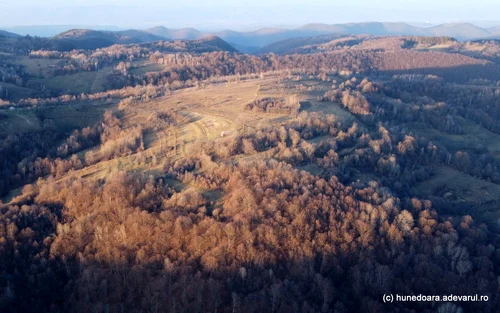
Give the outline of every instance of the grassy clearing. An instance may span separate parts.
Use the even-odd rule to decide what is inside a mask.
[[[491,201],[500,200],[500,185],[481,180],[446,166],[439,166],[435,168],[435,175],[430,179],[417,185],[416,188],[417,193],[423,196],[435,195],[452,199],[457,202],[485,203]]]
[[[251,128],[274,124],[280,124],[293,118],[283,114],[257,113],[243,109],[245,104],[261,97],[276,96],[271,90],[277,81],[271,78],[263,80],[252,80],[239,82],[210,85],[203,89],[191,88],[177,91],[172,95],[128,110],[125,119],[129,125],[133,125],[147,119],[153,112],[173,109],[190,120],[177,128],[177,141],[180,146],[177,152],[179,157],[186,154],[186,146],[196,142],[221,139],[221,135],[223,131],[226,137],[230,137],[242,132],[247,128]],[[316,103],[318,111],[326,111],[331,114],[335,112],[339,119],[348,120],[356,119],[350,113],[331,103]],[[161,130],[155,134],[146,135],[146,152],[159,149],[159,139],[165,137]],[[241,156],[234,157],[238,162],[251,159],[260,159],[265,158],[264,154],[248,156]],[[299,169],[308,171],[314,174],[319,174],[322,170],[318,167],[314,165]],[[295,94],[299,91],[290,88],[279,95],[284,97],[288,94]],[[311,99],[316,97],[306,92],[302,92],[303,99]],[[173,142],[173,137],[162,142]]]
[[[310,164],[296,168],[300,171],[305,171],[313,175],[318,175],[322,174],[324,170],[315,164]]]
[[[464,120],[462,126],[465,132],[470,135],[478,139],[480,143],[488,149],[493,156],[500,158],[500,135],[492,132],[477,124],[470,121]]]
[[[10,134],[21,133],[26,133],[40,130],[41,126],[40,122],[38,118],[32,110],[19,110],[14,111],[2,111],[1,113],[3,117],[0,120],[0,137],[4,137]]]
[[[420,51],[431,51],[446,52],[450,50],[448,49],[452,48],[452,46],[451,44],[443,44],[439,45],[435,45],[430,47],[419,47],[415,48],[415,50]]]
[[[82,128],[93,125],[102,120],[105,110],[115,110],[116,105],[95,106],[87,105],[60,105],[62,106],[49,107],[39,110],[38,114],[44,118],[47,118],[53,120],[57,127],[64,130],[72,130],[76,128]]]
[[[473,122],[466,120],[461,120],[461,126],[465,133],[458,135],[444,133],[425,124],[409,124],[410,129],[416,132],[416,134],[424,137],[428,139],[437,141],[444,145],[449,151],[469,151],[479,146],[483,146],[487,148],[491,155],[497,158],[500,158],[500,135],[493,133],[481,126]]]
[[[254,100],[257,95],[258,87],[257,81],[247,81],[236,84],[219,84],[199,90],[193,88],[177,91],[173,95],[135,106],[128,107],[122,114],[122,121],[126,127],[139,125],[148,126],[147,119],[155,112],[173,109],[179,113],[189,115],[189,121],[177,127],[161,129],[156,132],[146,132],[145,137],[145,151],[92,165],[65,175],[59,179],[64,180],[74,175],[88,179],[99,179],[107,177],[111,173],[119,170],[132,171],[141,171],[162,170],[158,166],[147,160],[144,164],[144,159],[149,159],[155,156],[160,157],[179,158],[191,152],[186,147],[197,141],[203,141],[221,138],[221,131],[227,132],[227,136],[237,135],[245,122],[252,126],[264,120],[270,122],[282,116],[271,114],[258,114],[248,111],[243,111],[243,104]],[[56,106],[43,111],[43,116],[54,120],[59,127],[68,127],[72,125],[79,128],[93,124],[101,118],[105,109],[117,109],[113,106],[107,107]],[[174,136],[178,144],[177,155],[173,154]],[[160,147],[164,151],[170,151],[167,156],[160,156]],[[170,133],[175,132],[175,136]]]
[[[497,205],[500,201],[500,185],[481,180],[446,166],[440,166],[435,168],[435,175],[427,181],[421,183],[415,187],[416,194],[423,198],[431,196],[436,196],[443,197],[452,204],[452,209],[455,205],[458,209],[464,205],[474,211],[458,211],[456,216],[461,216],[467,214],[471,214],[481,222],[487,223],[491,230],[500,231],[500,212]]]
[[[62,106],[46,107],[34,109],[17,109],[13,111],[5,110],[1,111],[2,118],[0,118],[0,137],[4,137],[10,134],[21,133],[27,133],[41,130],[43,120],[48,119],[52,120],[58,130],[64,132],[69,132],[75,129],[79,129],[93,125],[102,120],[105,110],[115,110],[116,105],[97,106],[83,105],[60,105]]]
[[[479,139],[469,134],[465,135],[457,135],[444,133],[438,130],[433,128],[427,124],[417,124],[407,124],[417,135],[422,136],[432,141],[437,141],[444,145],[448,150],[452,151],[456,151],[460,150],[464,151],[469,149],[481,143]]]
[[[55,66],[61,63],[65,63],[65,60],[57,59],[49,59],[35,58],[31,58],[27,56],[23,56],[21,57],[16,57],[13,62],[20,65],[24,66],[25,70],[32,76],[37,77],[49,77],[53,71]]]
[[[105,86],[107,83],[107,76],[113,72],[113,68],[109,67],[98,71],[84,72],[79,72],[74,74],[61,76],[56,76],[51,78],[43,79],[38,78],[30,80],[28,83],[29,86],[34,86],[45,85],[47,89],[55,91],[62,94],[70,94],[77,95],[83,93],[87,94],[101,92],[105,90]]]
[[[20,99],[33,97],[37,96],[39,92],[37,90],[29,88],[23,87],[8,83],[0,82],[0,85],[3,89],[8,91],[9,96],[9,100],[15,101],[19,101]]]
[[[321,112],[325,114],[332,114],[336,116],[339,121],[345,122],[349,124],[356,120],[355,116],[347,110],[343,109],[339,103],[325,102],[319,102],[312,99],[308,99],[310,106],[305,108],[304,110],[310,112]]]
[[[132,62],[132,68],[128,71],[131,73],[137,75],[143,75],[149,72],[157,72],[162,70],[166,68],[164,67],[166,66],[155,63],[153,63],[149,61],[139,61],[135,62]]]

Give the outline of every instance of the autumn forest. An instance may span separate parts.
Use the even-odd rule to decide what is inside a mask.
[[[500,311],[500,42],[496,40],[459,41],[451,37],[343,35],[304,38],[284,41],[268,48],[275,52],[246,54],[216,36],[190,40],[158,40],[141,43],[123,42],[102,47],[76,46],[95,42],[95,37],[66,39],[86,32],[75,32],[57,40],[38,37],[0,38],[0,312],[104,312],[234,313],[259,312],[280,313],[303,312],[493,313]],[[488,301],[425,301],[384,303],[383,295],[487,295]]]

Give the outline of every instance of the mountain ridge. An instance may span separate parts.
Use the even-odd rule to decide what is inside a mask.
[[[17,38],[22,37],[21,35],[14,33],[2,30],[0,30],[0,37],[9,38]]]
[[[443,36],[452,37],[462,40],[470,40],[500,36],[500,26],[488,28],[482,28],[472,24],[464,22],[460,23],[448,23],[427,27],[414,26],[404,22],[363,22],[359,23],[330,24],[320,23],[312,23],[304,25],[294,29],[290,29],[266,27],[251,31],[242,31],[226,30],[215,32],[203,32],[193,28],[171,29],[161,26],[153,27],[144,31],[157,35],[160,35],[174,39],[196,39],[200,38],[204,35],[215,35],[235,46],[243,47],[247,46],[258,47],[263,47],[276,42],[288,39],[333,34],[354,35],[359,35],[363,34],[377,36]],[[188,34],[183,36],[184,33]]]
[[[411,25],[404,22],[363,22],[359,23],[330,24],[320,23],[309,23],[293,29],[266,27],[251,31],[237,31],[228,29],[220,31],[210,32],[201,31],[194,28],[168,28],[164,26],[158,26],[142,30],[135,29],[119,30],[71,29],[48,38],[56,39],[69,48],[95,48],[107,46],[114,44],[122,44],[141,43],[164,40],[196,40],[210,35],[219,37],[230,45],[245,53],[252,53],[271,44],[290,39],[327,35],[361,35],[384,36],[441,36],[452,37],[462,41],[471,40],[500,38],[500,26],[484,28],[465,22],[440,24],[428,27]],[[4,37],[17,38],[17,34],[4,31]]]
[[[52,42],[55,47],[60,47],[55,50],[89,49],[94,49],[107,47],[116,44],[135,44],[166,40],[168,38],[159,37],[141,30],[137,30],[133,29],[117,31],[103,31],[87,29],[72,29],[46,39]]]
[[[425,29],[434,36],[446,36],[453,37],[459,40],[463,40],[481,38],[486,38],[494,34],[486,29],[476,26],[470,23],[448,23],[430,27]]]

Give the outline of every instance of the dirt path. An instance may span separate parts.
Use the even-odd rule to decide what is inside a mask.
[[[33,122],[25,116],[21,114],[15,114],[19,117],[25,121],[26,121],[27,124],[31,126],[34,126]]]

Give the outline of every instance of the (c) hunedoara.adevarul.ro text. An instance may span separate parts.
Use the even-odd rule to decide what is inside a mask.
[[[383,294],[383,303],[404,302],[487,302],[490,298],[486,295],[477,295],[479,294],[471,295],[455,295],[451,294],[447,295],[421,295],[423,294],[415,295],[410,295],[388,294]]]

